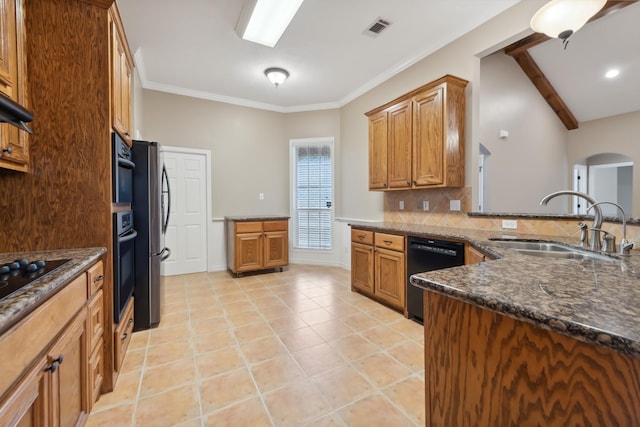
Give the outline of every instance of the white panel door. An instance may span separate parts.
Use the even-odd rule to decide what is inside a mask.
[[[163,150],[163,158],[169,179],[171,194],[171,207],[170,218],[165,238],[165,244],[171,251],[171,256],[162,263],[162,275],[169,275],[186,274],[207,271],[207,204],[206,159],[205,155],[175,151]]]

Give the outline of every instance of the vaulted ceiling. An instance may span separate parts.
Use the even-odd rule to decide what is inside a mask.
[[[534,34],[506,48],[505,52],[515,58],[568,129],[576,129],[581,122],[640,110],[640,24],[640,1],[609,1],[601,13],[571,37],[565,50],[560,40],[555,39],[550,40],[544,35]],[[621,72],[616,78],[608,79],[604,74],[613,67]]]

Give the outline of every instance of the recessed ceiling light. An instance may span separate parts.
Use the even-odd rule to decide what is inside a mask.
[[[236,32],[244,39],[270,47],[274,47],[286,29],[298,10],[304,0],[246,0],[240,17],[236,26]]]
[[[619,74],[620,73],[618,69],[610,69],[605,73],[605,77],[610,79],[613,78],[617,77]]]

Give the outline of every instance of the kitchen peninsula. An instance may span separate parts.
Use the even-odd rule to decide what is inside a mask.
[[[637,255],[605,261],[550,258],[524,255],[514,250],[502,248],[489,238],[500,237],[500,233],[430,228],[429,235],[461,239],[500,258],[489,262],[413,275],[411,283],[426,290],[424,299],[426,406],[427,425],[640,425],[640,260]],[[516,236],[531,239],[551,240],[571,244],[570,240],[546,236]]]

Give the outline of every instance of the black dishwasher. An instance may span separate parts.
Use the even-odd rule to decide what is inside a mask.
[[[452,267],[464,265],[464,244],[455,242],[436,240],[427,238],[413,237],[408,237],[407,265],[407,274],[406,295],[408,318],[421,322],[422,324],[424,316],[423,311],[423,289],[414,286],[410,282],[410,278],[412,274]]]

